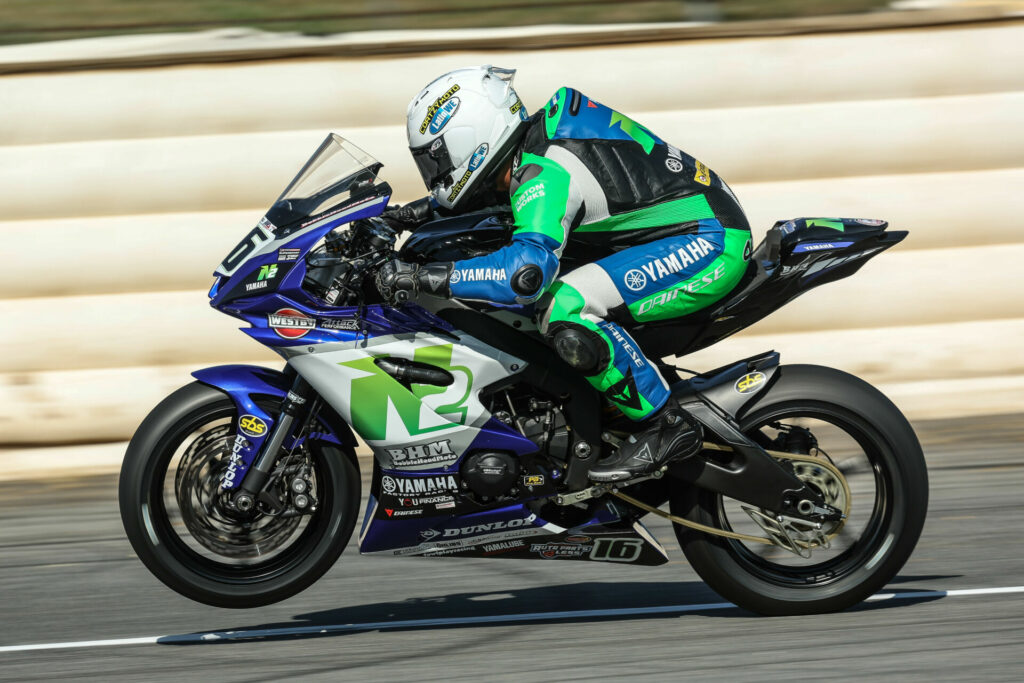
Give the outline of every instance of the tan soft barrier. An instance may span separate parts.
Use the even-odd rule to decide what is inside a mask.
[[[733,183],[947,171],[954,172],[1019,166],[1024,158],[1024,135],[1015,134],[1024,115],[1024,91],[981,95],[670,112],[637,112],[638,119],[662,136],[697,156]],[[127,140],[0,147],[0,187],[4,187],[4,215],[8,219],[237,209],[264,205],[281,190],[325,133],[325,129],[288,132]],[[423,192],[405,145],[402,127],[346,128],[340,131],[384,163],[399,198]]]
[[[517,86],[529,109],[536,110],[559,86],[572,85],[595,98],[631,112],[679,110],[983,93],[1024,89],[1024,71],[1010,66],[1024,63],[1024,22],[1000,25],[765,38],[655,43],[562,50],[482,52],[466,51],[424,56],[394,56],[378,59],[324,59],[3,77],[4,117],[0,130],[0,145],[277,130],[344,128],[402,124],[407,102],[430,78],[465,64],[492,63],[519,68]]]
[[[8,298],[35,296],[62,296],[147,291],[186,290],[206,291],[212,283],[211,273],[223,257],[253,225],[265,208],[255,207],[247,210],[51,219],[0,222],[0,240],[10,252],[28,256],[7,263],[0,271],[0,291]],[[734,185],[759,240],[774,221],[800,216],[824,216],[881,217],[889,220],[893,229],[908,229],[911,234],[898,251],[944,247],[1024,242],[1024,233],[1019,224],[1024,212],[1024,193],[1010,189],[1024,186],[1024,169],[1003,169],[987,171],[838,178]]]

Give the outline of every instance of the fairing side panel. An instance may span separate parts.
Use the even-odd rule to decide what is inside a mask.
[[[313,346],[291,357],[289,362],[369,445],[382,468],[396,472],[447,474],[455,470],[463,454],[475,447],[509,451],[520,455],[536,451],[537,445],[494,419],[480,401],[479,393],[482,388],[522,371],[524,361],[463,335],[458,342],[448,335],[417,333],[379,336],[354,342]],[[374,361],[382,357],[400,358],[433,365],[450,373],[455,381],[447,387],[418,384],[404,385],[384,372]]]

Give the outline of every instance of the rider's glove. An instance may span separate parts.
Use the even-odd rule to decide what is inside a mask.
[[[396,259],[385,263],[378,271],[376,277],[377,287],[383,298],[389,303],[401,303],[414,298],[421,292],[444,298],[450,297],[449,281],[453,264],[441,262],[428,264],[423,266],[406,263]]]
[[[434,211],[428,196],[403,205],[387,207],[380,217],[393,229],[400,232],[404,230],[412,230],[434,218]]]

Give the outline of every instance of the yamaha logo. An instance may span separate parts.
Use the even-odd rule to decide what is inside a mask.
[[[396,482],[392,477],[388,476],[384,476],[381,481],[383,490],[389,493],[393,493],[396,489]]]
[[[641,270],[635,269],[631,269],[625,273],[624,280],[626,287],[633,291],[640,291],[647,285],[647,277]]]
[[[679,173],[683,170],[683,166],[682,162],[678,159],[670,157],[665,160],[665,165],[668,170],[674,173]]]

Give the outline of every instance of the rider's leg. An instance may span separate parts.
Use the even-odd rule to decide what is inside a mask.
[[[591,471],[592,479],[617,480],[654,470],[672,458],[685,457],[699,448],[700,432],[687,423],[685,413],[668,401],[669,389],[657,368],[646,358],[621,323],[680,317],[710,305],[730,292],[745,272],[749,231],[723,229],[717,221],[701,221],[696,233],[676,236],[633,247],[573,271],[552,286],[552,298],[542,326],[546,338],[564,360],[584,374],[593,386],[626,415],[644,426],[609,460],[600,461]]]

